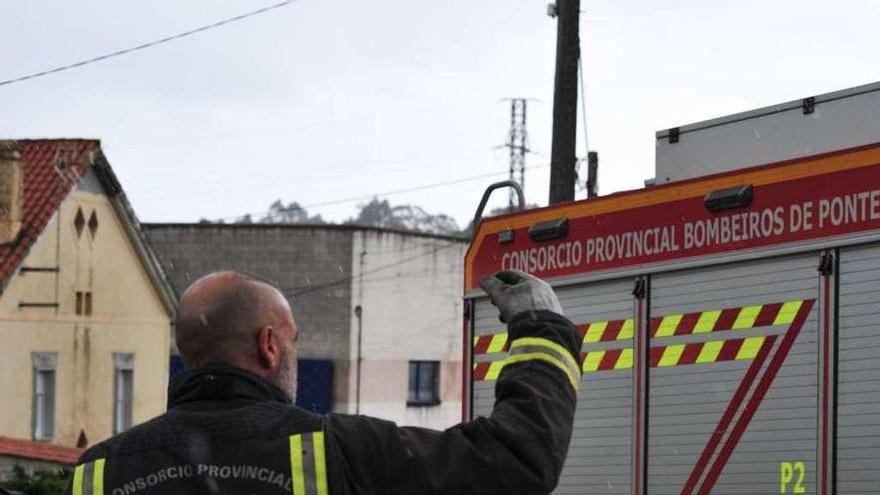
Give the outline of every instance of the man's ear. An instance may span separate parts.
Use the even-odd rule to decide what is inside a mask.
[[[258,330],[257,339],[257,353],[260,366],[266,369],[275,369],[279,364],[281,357],[281,349],[278,340],[278,336],[274,328],[270,325],[265,325]]]

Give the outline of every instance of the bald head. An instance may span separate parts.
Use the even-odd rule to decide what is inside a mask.
[[[279,290],[268,283],[247,275],[231,271],[221,271],[204,276],[192,284],[182,296],[178,310],[176,325],[177,344],[187,368],[195,368],[208,364],[225,364],[251,371],[274,383],[287,392],[292,392],[292,384],[285,382],[295,381],[296,360],[295,343],[297,330],[289,304]]]

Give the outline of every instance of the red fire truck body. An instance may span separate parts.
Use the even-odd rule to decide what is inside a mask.
[[[658,133],[658,175],[654,184],[643,189],[485,219],[479,225],[465,261],[465,350],[464,417],[471,418],[491,411],[495,381],[505,362],[508,335],[478,283],[479,277],[505,269],[521,269],[548,280],[556,290],[566,315],[578,326],[582,340],[583,375],[571,447],[558,489],[558,494],[657,494],[880,493],[880,324],[880,121],[871,110],[880,109],[880,85],[872,85]]]

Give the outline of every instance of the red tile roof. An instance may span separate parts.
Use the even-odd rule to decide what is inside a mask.
[[[0,456],[9,456],[27,459],[55,462],[70,466],[74,465],[84,449],[63,446],[56,444],[18,439],[0,436]]]
[[[22,228],[17,239],[7,245],[0,245],[0,291],[10,277],[24,260],[33,245],[63,201],[82,177],[91,161],[91,157],[100,150],[100,142],[96,140],[67,139],[51,140],[21,140],[14,142],[21,154],[23,182]]]

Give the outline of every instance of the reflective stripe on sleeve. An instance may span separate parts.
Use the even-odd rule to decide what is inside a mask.
[[[559,344],[548,339],[533,337],[518,338],[510,345],[510,354],[505,363],[510,364],[533,360],[540,360],[548,363],[556,367],[565,373],[574,389],[578,392],[581,373],[579,365],[569,351]]]

